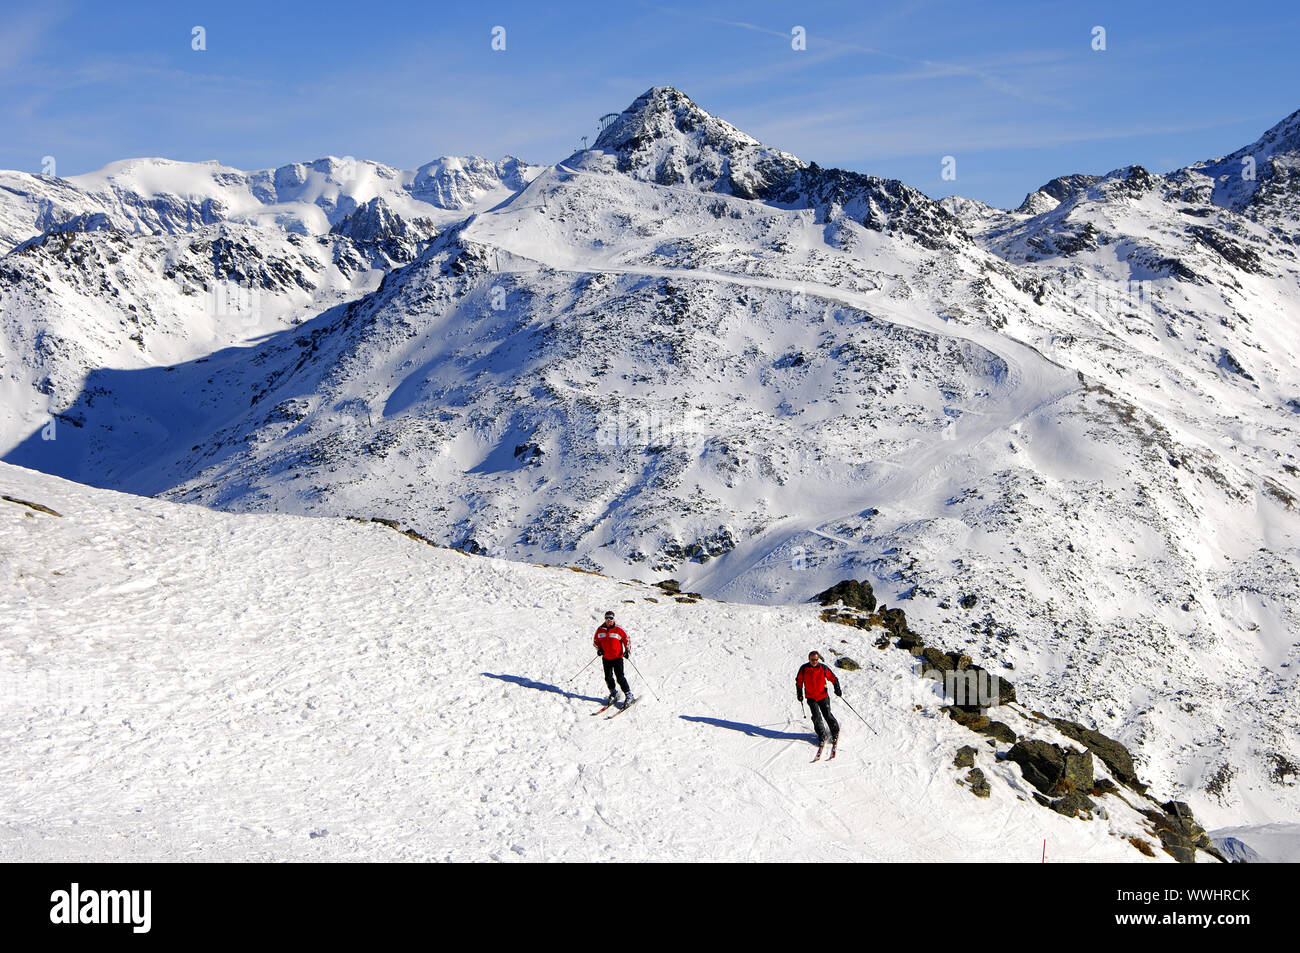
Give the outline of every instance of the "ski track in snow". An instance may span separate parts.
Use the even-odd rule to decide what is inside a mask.
[[[0,550],[5,556],[0,601],[0,660],[11,677],[0,713],[0,743],[6,752],[0,855],[5,860],[768,860],[1032,860],[1046,836],[1058,860],[1141,860],[1103,821],[1067,820],[1025,801],[1017,770],[980,753],[995,796],[980,802],[956,784],[951,752],[975,737],[939,715],[937,695],[917,712],[897,698],[897,686],[917,684],[909,655],[854,645],[864,670],[842,675],[847,695],[880,734],[873,734],[841,703],[842,744],[836,761],[810,764],[812,729],[793,709],[793,673],[803,653],[832,635],[811,608],[645,601],[652,588],[590,575],[471,556],[414,543],[381,526],[293,516],[238,516],[90,489],[4,464],[0,488],[63,513],[57,518],[5,503],[0,510]],[[597,617],[608,605],[629,630],[647,685],[634,675],[637,709],[611,722],[590,717],[605,689],[596,666],[564,685],[586,656]]]

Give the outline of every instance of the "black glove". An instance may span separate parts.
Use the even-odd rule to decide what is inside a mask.
[[[803,702],[803,698],[802,694],[797,694],[796,697],[798,702],[802,703]]]
[[[842,697],[843,693],[839,685],[835,685],[835,695],[838,697]]]
[[[597,658],[603,655],[602,651],[598,646],[595,650]]]
[[[630,659],[630,649],[624,651],[623,656],[625,658]]]

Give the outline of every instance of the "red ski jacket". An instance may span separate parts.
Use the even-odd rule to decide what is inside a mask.
[[[630,643],[626,632],[618,625],[602,625],[597,630],[593,639],[593,645],[600,649],[604,658],[610,660],[621,658],[630,647]]]
[[[815,664],[808,662],[801,666],[796,676],[796,685],[797,695],[801,699],[805,696],[812,701],[822,700],[828,698],[826,683],[828,678],[836,687],[838,695],[838,680],[832,670],[822,663]]]

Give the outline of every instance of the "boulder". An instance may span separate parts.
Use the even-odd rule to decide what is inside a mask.
[[[954,766],[970,768],[974,767],[974,757],[976,753],[976,749],[968,745],[965,745],[958,749],[954,761]]]
[[[949,652],[944,658],[952,664],[952,668],[943,670],[946,692],[953,703],[969,711],[974,712],[1016,701],[1015,687],[1012,683],[976,665],[971,664],[967,656]],[[926,656],[927,665],[933,660]]]
[[[1085,795],[1077,791],[1073,791],[1056,800],[1051,801],[1048,806],[1054,811],[1068,817],[1076,817],[1086,813],[1089,817],[1096,808],[1096,804]]]
[[[814,596],[813,600],[825,607],[839,602],[847,607],[871,612],[875,610],[877,603],[869,581],[856,581],[851,579],[842,581]]]
[[[906,630],[901,633],[890,633],[895,635],[897,639],[897,647],[906,650],[916,650],[913,654],[919,655],[924,646],[923,642],[920,636],[910,630]]]
[[[972,712],[959,706],[950,706],[945,709],[951,719],[973,731],[990,737],[1001,742],[1012,744],[1018,740],[1014,730],[1004,723],[992,720],[986,715],[977,711]]]
[[[861,667],[856,661],[847,656],[843,656],[835,660],[835,666],[848,671],[858,671]]]
[[[972,768],[966,776],[966,780],[975,796],[983,798],[988,798],[991,793],[991,789],[985,776],[981,769],[977,768]]]
[[[1012,682],[1002,677],[989,672],[976,666],[971,666],[972,669],[976,669],[982,673],[981,678],[987,677],[987,682],[991,705],[1006,705],[1017,701],[1016,689]]]
[[[1147,787],[1139,781],[1135,771],[1132,756],[1124,746],[1117,741],[1078,723],[1062,719],[1050,719],[1052,725],[1068,737],[1083,745],[1100,759],[1106,765],[1117,780],[1139,793],[1145,793]]]
[[[1068,786],[1073,792],[1084,792],[1090,790],[1094,783],[1094,763],[1092,753],[1087,750],[1080,752],[1072,748],[1064,750],[1064,770],[1062,778],[1058,783],[1058,788]]]
[[[896,638],[902,639],[908,632],[905,613],[900,609],[890,609],[883,606],[878,610],[883,624]]]
[[[980,733],[985,733],[992,723],[988,717],[977,712],[971,712],[957,706],[950,706],[945,709],[951,719],[973,731]]]
[[[1004,723],[997,721],[991,721],[987,728],[982,733],[988,735],[997,741],[1009,744],[1014,744],[1017,740],[1017,736],[1014,730]]]
[[[1016,742],[1007,754],[1007,758],[1019,765],[1027,781],[1044,794],[1059,795],[1074,792],[1090,791],[1093,786],[1093,759],[1090,751],[1079,752],[1073,749],[1066,750],[1056,745],[1038,740],[1022,740]]]
[[[947,654],[933,647],[926,647],[922,651],[920,656],[924,661],[928,669],[938,672],[946,672],[954,669],[953,662]]]

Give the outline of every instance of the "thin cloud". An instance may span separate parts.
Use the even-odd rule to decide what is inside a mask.
[[[963,76],[975,79],[1004,94],[1023,101],[1036,104],[1062,107],[1067,105],[1064,101],[1027,89],[1023,89],[984,69],[967,65],[910,57],[871,47],[816,35],[815,42],[845,53],[857,53],[884,58],[897,62],[926,68],[926,79],[942,76]],[[790,40],[792,35],[789,31],[776,30],[747,22],[693,14],[670,8],[660,7],[662,12],[703,22],[717,23]]]

